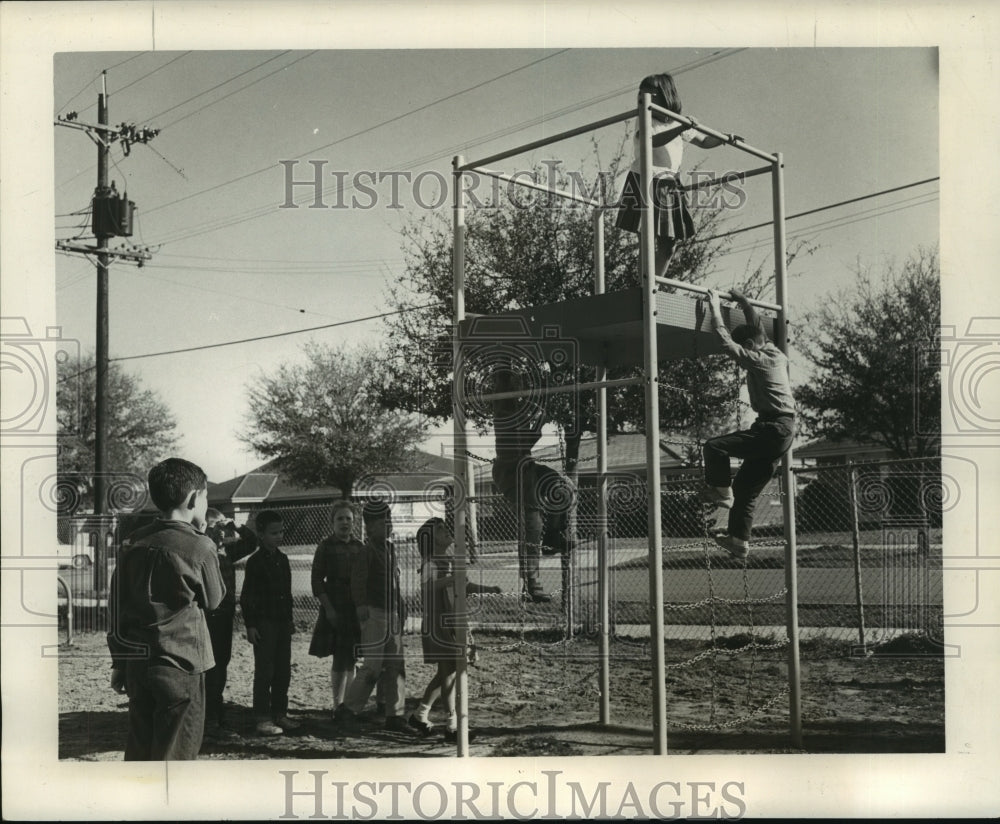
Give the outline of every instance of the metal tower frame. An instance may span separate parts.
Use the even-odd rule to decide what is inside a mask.
[[[783,154],[764,151],[652,103],[650,94],[642,93],[637,108],[468,163],[461,154],[453,159],[453,205],[454,227],[453,272],[453,363],[457,369],[462,357],[461,323],[465,320],[465,227],[466,194],[462,176],[474,172],[593,206],[595,295],[605,294],[602,204],[571,192],[526,181],[486,168],[487,164],[634,118],[638,120],[642,191],[646,194],[640,230],[642,285],[643,373],[641,378],[607,381],[606,366],[598,366],[597,381],[575,387],[597,391],[597,468],[599,488],[598,562],[600,691],[600,724],[610,725],[610,622],[607,509],[607,386],[640,382],[644,385],[648,506],[650,629],[652,661],[654,753],[667,754],[667,742],[660,470],[657,323],[657,293],[661,285],[705,295],[708,289],[656,275],[651,197],[653,178],[652,149],[652,118],[655,111],[765,161],[767,166],[742,172],[743,178],[770,173],[772,182],[776,302],[750,301],[756,305],[776,312],[774,341],[787,356],[787,286]],[[790,732],[793,746],[801,747],[801,714],[794,485],[792,473],[792,453],[790,449],[780,461],[785,547],[786,621],[788,648]],[[454,437],[459,479],[466,493],[458,496],[455,517],[456,642],[464,650],[469,629],[465,587],[467,576],[466,526],[475,482],[467,456],[467,434],[464,400],[457,382],[453,392]],[[465,656],[459,655],[457,669],[458,756],[468,756],[468,675]],[[714,177],[689,188],[702,188],[722,181]]]

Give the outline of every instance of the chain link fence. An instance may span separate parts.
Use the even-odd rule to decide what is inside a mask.
[[[804,639],[817,634],[866,647],[911,632],[940,642],[942,636],[941,515],[943,498],[940,461],[922,460],[795,468],[798,551],[799,622]],[[717,548],[709,538],[698,495],[700,472],[665,477],[661,485],[666,638],[693,641],[751,633],[763,641],[785,637],[784,525],[779,482],[773,479],[758,500],[751,552],[745,564]],[[502,594],[469,597],[470,627],[510,634],[513,644],[528,637],[541,644],[597,634],[600,624],[598,539],[601,531],[598,490],[591,476],[584,476],[569,505],[578,543],[570,555],[543,555],[539,577],[552,602],[535,604],[522,598],[517,559],[517,524],[514,512],[503,496],[481,496],[470,501],[470,535],[474,529],[474,557],[468,568],[469,581],[501,588]],[[646,484],[640,474],[610,473],[608,480],[607,528],[611,635],[624,640],[648,637],[649,587]],[[71,620],[74,633],[106,630],[106,590],[120,540],[137,526],[135,519],[108,517],[91,525],[93,534],[76,541],[109,545],[106,568],[80,560],[60,571],[59,606],[61,627]],[[296,624],[310,629],[320,609],[309,582],[315,546],[331,532],[329,503],[275,507],[285,520],[284,552],[290,557]],[[415,539],[420,501],[394,504],[395,539],[408,615],[407,632],[420,632],[419,553]],[[237,589],[242,586],[242,562],[237,565]]]
[[[800,624],[826,626],[834,638],[855,642],[863,649],[910,633],[939,644],[943,639],[942,517],[946,494],[939,459],[922,459],[835,465],[796,470],[797,490],[796,505],[800,606]]]

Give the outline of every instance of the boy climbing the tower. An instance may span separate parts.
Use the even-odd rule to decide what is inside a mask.
[[[719,292],[709,289],[708,296],[714,329],[721,340],[723,351],[747,371],[746,380],[751,408],[758,414],[751,428],[710,439],[704,445],[705,483],[701,496],[704,502],[729,510],[727,531],[714,536],[718,545],[740,560],[747,558],[756,500],[773,475],[779,460],[789,449],[795,434],[795,406],[789,383],[787,357],[767,336],[759,316],[746,297],[734,288],[728,296],[740,305],[746,322],[729,332],[722,318]],[[730,484],[730,458],[742,458],[742,464]]]

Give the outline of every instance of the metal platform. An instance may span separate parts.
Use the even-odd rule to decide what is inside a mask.
[[[589,296],[502,314],[471,317],[459,324],[462,343],[503,346],[521,344],[540,346],[544,352],[573,349],[581,364],[608,367],[643,366],[642,290],[638,287],[620,291]],[[659,361],[699,357],[722,352],[720,341],[712,326],[711,315],[707,300],[690,294],[659,291],[656,298],[657,344]],[[745,322],[742,310],[722,304],[722,316],[730,331]],[[765,312],[758,310],[768,337],[774,341],[774,318]]]

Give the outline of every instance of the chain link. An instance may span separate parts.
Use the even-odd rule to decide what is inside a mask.
[[[726,723],[703,725],[668,721],[669,728],[689,731],[715,732],[743,726],[752,720],[768,711],[779,701],[788,695],[789,691],[786,687],[753,710]]]

